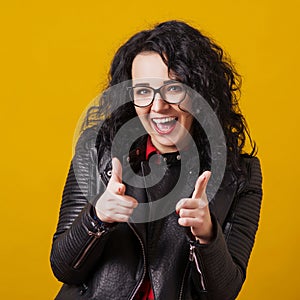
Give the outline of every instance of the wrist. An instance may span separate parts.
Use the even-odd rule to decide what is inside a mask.
[[[116,224],[114,223],[110,223],[102,221],[97,214],[96,208],[93,205],[91,208],[91,215],[92,219],[96,222],[97,226],[99,227],[101,231],[107,231]]]
[[[206,234],[198,235],[194,235],[196,240],[197,241],[201,244],[208,244],[213,240],[214,234],[213,225],[211,221],[208,230],[207,228],[207,232]]]

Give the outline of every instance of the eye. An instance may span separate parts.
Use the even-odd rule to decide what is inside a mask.
[[[134,95],[139,96],[147,96],[152,93],[151,89],[144,87],[135,87],[134,90]]]
[[[181,84],[171,84],[173,85],[169,85],[167,88],[167,92],[174,93],[181,93],[183,90],[183,88]]]

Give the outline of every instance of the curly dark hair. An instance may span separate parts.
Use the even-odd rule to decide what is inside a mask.
[[[240,92],[241,78],[220,46],[196,29],[181,21],[168,21],[156,25],[153,29],[142,31],[134,35],[122,46],[117,51],[111,64],[108,88],[131,79],[132,63],[136,55],[144,51],[153,51],[159,54],[171,73],[175,75],[177,79],[199,93],[209,104],[216,114],[223,129],[226,141],[228,162],[233,168],[235,174],[241,171],[239,167],[240,158],[248,135],[252,150],[248,155],[253,156],[256,152],[256,147],[252,140],[245,120],[240,110],[238,103]],[[100,136],[101,142],[99,151],[110,146],[114,137],[120,126],[136,115],[133,103],[129,102],[116,109],[119,105],[114,105],[104,93],[100,100],[99,106],[91,108],[86,118],[84,127],[94,124],[96,114],[100,118],[106,115],[105,121],[101,126]],[[200,125],[194,121],[192,134],[200,153],[200,160],[206,162],[204,168],[208,169],[210,164],[210,153],[208,140]]]

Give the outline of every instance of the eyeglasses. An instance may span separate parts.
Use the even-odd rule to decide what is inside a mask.
[[[135,106],[140,107],[146,107],[152,104],[157,93],[159,93],[164,101],[170,104],[178,104],[184,100],[186,96],[187,90],[183,84],[179,82],[171,82],[173,83],[168,83],[164,85],[157,89],[147,86],[138,85],[133,87],[129,87],[129,93],[132,100]]]

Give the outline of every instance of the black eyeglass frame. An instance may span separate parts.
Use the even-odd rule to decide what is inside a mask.
[[[144,108],[149,106],[152,105],[153,102],[157,93],[160,95],[162,100],[169,104],[176,104],[178,105],[185,100],[187,92],[187,89],[182,83],[178,82],[174,81],[176,82],[169,82],[156,89],[150,86],[135,86],[127,87],[128,93],[129,91],[129,96],[133,103],[136,107]],[[181,85],[184,90],[184,94],[183,99],[177,102],[170,102],[164,99],[163,95],[161,93],[161,89],[165,87],[166,86],[176,84],[176,83]],[[151,101],[148,105],[142,106],[136,104],[133,97],[132,92],[134,88],[148,88],[154,91],[153,97]]]

